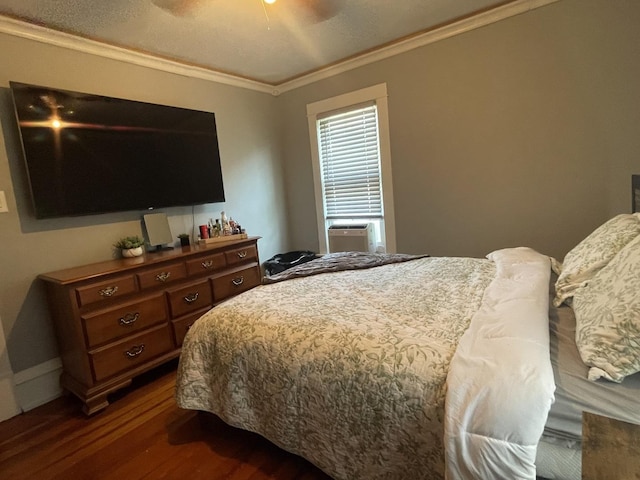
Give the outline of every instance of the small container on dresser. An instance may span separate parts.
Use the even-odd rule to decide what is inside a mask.
[[[178,356],[185,335],[190,327],[201,315],[220,302],[260,284],[261,274],[257,246],[258,236],[245,239],[151,253],[137,258],[113,260],[39,275],[45,284],[63,366],[61,381],[63,388],[78,396],[84,403],[83,411],[89,415],[107,407],[109,394],[130,384],[134,377]]]

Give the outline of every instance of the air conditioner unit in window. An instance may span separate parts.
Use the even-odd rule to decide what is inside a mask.
[[[349,251],[375,252],[373,236],[373,226],[370,222],[366,224],[348,225],[333,225],[328,228],[329,248],[329,253]]]

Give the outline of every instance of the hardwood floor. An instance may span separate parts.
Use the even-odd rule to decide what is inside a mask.
[[[107,409],[88,418],[80,411],[80,403],[73,396],[63,397],[31,411],[0,423],[0,479],[70,480],[119,479],[125,480],[186,479],[224,479],[239,480],[279,479],[331,480],[328,476],[303,459],[283,451],[258,435],[232,428],[216,417],[178,409],[173,398],[176,362],[172,362],[134,380],[133,385],[111,397],[112,403]]]

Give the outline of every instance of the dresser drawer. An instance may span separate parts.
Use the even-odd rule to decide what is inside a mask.
[[[258,258],[258,254],[257,249],[255,245],[249,245],[244,247],[231,250],[225,252],[226,263],[229,265],[232,265],[249,261],[254,261]]]
[[[186,286],[174,289],[168,291],[169,302],[172,319],[186,314],[212,305],[212,299],[211,288],[208,280],[205,279],[198,282],[193,283]]]
[[[201,257],[197,259],[186,261],[187,275],[192,276],[207,272],[212,272],[224,268],[226,265],[225,256],[222,252]]]
[[[131,334],[167,320],[166,302],[163,294],[159,293],[153,297],[125,304],[121,304],[112,308],[97,311],[81,316],[85,331],[88,346],[92,348]]]
[[[126,338],[108,347],[103,348],[90,353],[91,362],[93,369],[95,381],[101,381],[117,374],[131,369],[163,354],[170,352],[174,347],[169,325],[165,324],[152,330]]]
[[[177,319],[172,322],[173,326],[175,341],[177,346],[180,347],[182,346],[184,338],[191,327],[201,316],[210,310],[210,308],[205,308],[194,313],[181,317]]]
[[[172,282],[186,278],[186,269],[183,262],[167,265],[163,267],[145,271],[137,274],[138,281],[140,285],[140,288],[145,289],[161,285],[165,285]]]
[[[255,266],[213,279],[213,284],[214,300],[217,302],[229,297],[250,289],[261,283],[261,275],[259,266]]]
[[[90,284],[76,288],[76,294],[79,306],[84,306],[104,300],[117,298],[137,291],[137,286],[133,275],[116,277],[109,280]]]

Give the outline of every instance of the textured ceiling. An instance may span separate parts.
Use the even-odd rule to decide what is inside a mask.
[[[276,85],[397,41],[510,2],[490,0],[315,0],[319,4],[325,3],[338,8],[323,15],[315,15],[303,4],[312,0],[278,0],[274,5],[266,5],[260,0],[0,0],[0,15],[105,43],[272,85]]]

